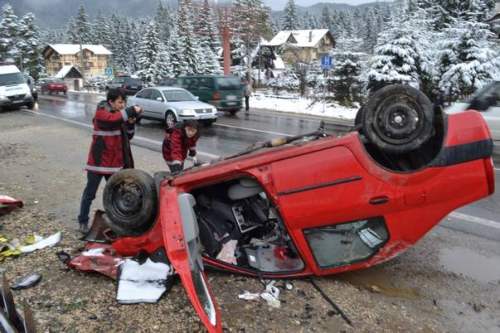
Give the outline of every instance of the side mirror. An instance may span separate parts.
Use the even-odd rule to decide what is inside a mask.
[[[197,96],[195,96],[195,98],[198,102],[200,98]]]
[[[161,97],[157,97],[156,100],[160,102],[163,102],[165,100]]]

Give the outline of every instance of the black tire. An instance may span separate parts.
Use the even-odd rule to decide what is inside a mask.
[[[216,121],[216,119],[211,119],[209,120],[201,120],[200,123],[205,127],[211,127]]]
[[[416,89],[406,85],[390,85],[379,90],[373,94],[367,104],[363,107],[360,115],[362,127],[362,132],[367,138],[372,143],[381,150],[387,153],[401,154],[410,152],[419,148],[431,138],[434,132],[433,126],[434,122],[434,115],[432,102],[428,99],[426,95]]]
[[[177,121],[175,114],[171,111],[167,111],[165,115],[165,125],[167,130],[172,130],[175,128]]]
[[[34,108],[34,104],[35,106],[34,102],[29,102],[31,103],[26,104],[26,106],[29,110],[33,110]]]
[[[158,197],[154,180],[150,175],[143,171],[132,169],[127,169],[114,174],[108,181],[104,190],[103,199],[103,203],[108,219],[109,227],[117,234],[123,236],[139,236],[151,228],[155,221],[157,215],[158,205]]]

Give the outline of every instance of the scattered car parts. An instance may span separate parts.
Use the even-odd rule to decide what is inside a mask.
[[[22,208],[23,206],[23,202],[19,200],[13,198],[9,196],[4,195],[0,195],[0,216],[8,213],[17,208]]]
[[[24,305],[23,316],[17,309],[7,280],[4,274],[1,288],[0,289],[0,332],[25,333],[36,333],[36,328],[33,316],[31,310],[28,305]]]
[[[17,280],[11,288],[13,290],[17,290],[30,288],[35,286],[41,281],[42,277],[40,274],[36,273],[32,273]]]

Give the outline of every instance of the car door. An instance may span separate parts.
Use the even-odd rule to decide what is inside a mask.
[[[202,260],[198,226],[196,215],[193,209],[195,203],[195,199],[191,194],[178,192],[177,188],[166,185],[161,187],[160,200],[161,204],[160,209],[160,217],[164,242],[168,257],[175,270],[180,277],[188,297],[201,320],[209,332],[222,332],[222,328],[220,316],[220,312],[210,291],[208,285],[208,280],[205,274]]]
[[[136,94],[136,96],[131,98],[131,102],[132,102],[143,108],[145,117],[152,117],[150,102],[149,98],[151,94],[151,89],[145,89]]]
[[[149,102],[150,104],[150,109],[152,117],[156,118],[161,120],[164,119],[165,112],[166,110],[165,101],[160,91],[156,89],[151,89],[151,93]]]
[[[336,269],[367,260],[376,254],[381,247],[387,243],[389,236],[385,221],[386,215],[400,201],[398,189],[370,176],[360,164],[350,149],[344,146],[337,146],[322,150],[300,155],[293,158],[275,162],[271,166],[273,182],[281,214],[285,224],[303,259],[319,275],[330,274]]]

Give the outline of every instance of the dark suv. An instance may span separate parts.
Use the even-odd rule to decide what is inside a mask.
[[[106,86],[106,90],[112,89],[114,88],[118,88],[125,92],[128,95],[134,95],[138,92],[143,89],[143,82],[139,79],[134,78],[127,76],[119,76],[121,77],[116,77]]]

